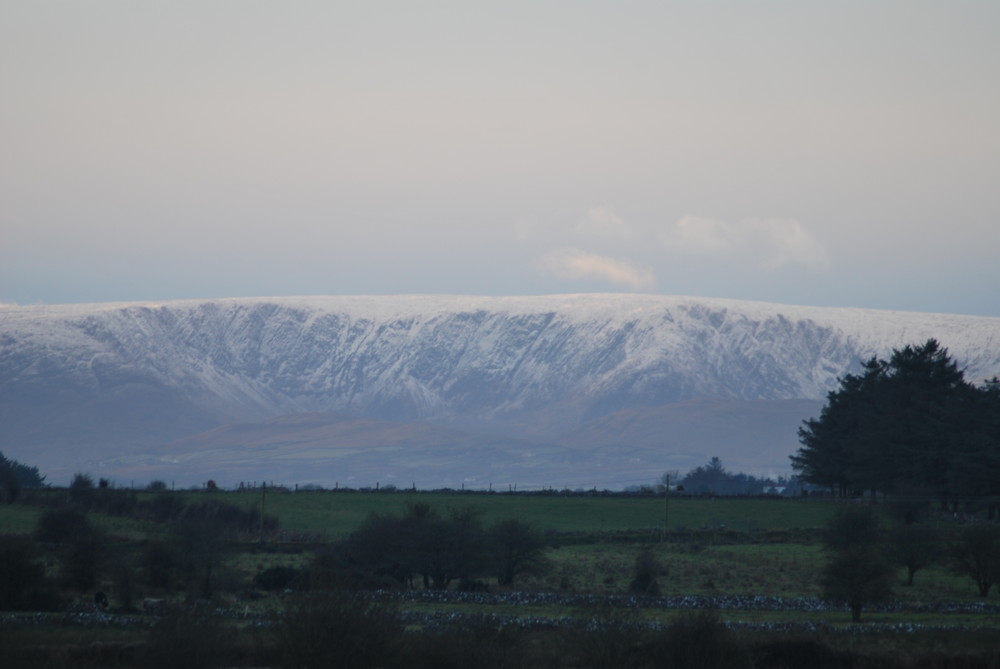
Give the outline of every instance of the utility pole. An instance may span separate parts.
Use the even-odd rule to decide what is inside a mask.
[[[264,543],[264,526],[265,506],[266,486],[266,482],[262,482],[261,491],[261,505],[260,518],[259,541],[261,545]]]
[[[666,541],[667,530],[668,526],[669,500],[669,485],[670,477],[669,472],[664,475],[664,505],[663,528],[661,535],[661,543]]]

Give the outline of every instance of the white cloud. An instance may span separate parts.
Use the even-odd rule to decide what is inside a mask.
[[[676,222],[673,227],[662,235],[662,240],[672,250],[676,250],[689,255],[730,255],[737,250],[736,230],[728,224],[720,221],[692,216],[685,216]]]
[[[590,237],[597,237],[621,240],[626,240],[632,237],[632,231],[629,225],[609,207],[596,205],[589,208],[585,216],[577,224],[574,231],[578,234]]]
[[[770,270],[775,270],[788,265],[801,265],[815,271],[826,271],[830,265],[829,256],[824,246],[798,221],[791,219],[768,219],[748,218],[734,224],[723,221],[686,215],[660,235],[660,240],[669,251],[685,255],[712,257],[729,260],[746,262]]]
[[[627,262],[588,252],[575,248],[567,248],[550,252],[541,257],[537,264],[540,271],[561,279],[574,280],[593,278],[599,278],[620,286],[624,286],[634,291],[652,291],[655,286],[655,278],[650,268],[638,268]]]
[[[609,243],[626,243],[632,240],[635,232],[631,226],[609,206],[595,205],[588,208],[582,216],[574,215],[550,214],[542,218],[535,216],[521,216],[512,221],[512,233],[514,241],[522,244],[529,243],[539,245],[545,248],[563,244],[572,244],[574,239],[583,239],[590,243],[604,244]]]

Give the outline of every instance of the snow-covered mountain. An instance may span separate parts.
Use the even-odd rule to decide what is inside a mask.
[[[1000,318],[851,309],[817,308],[686,297],[596,294],[523,297],[410,296],[273,298],[42,306],[0,305],[0,450],[13,457],[48,468],[97,468],[154,449],[164,458],[163,445],[228,423],[252,424],[286,414],[334,412],[398,423],[419,422],[510,442],[512,453],[525,443],[560,444],[561,457],[574,447],[569,435],[591,447],[618,448],[613,427],[629,415],[630,444],[643,432],[635,426],[657,408],[694,400],[762,403],[822,399],[844,373],[857,369],[859,360],[933,337],[947,347],[973,381],[1000,374]],[[156,459],[146,459],[143,466],[155,477]],[[790,428],[788,454],[795,448],[794,424]]]

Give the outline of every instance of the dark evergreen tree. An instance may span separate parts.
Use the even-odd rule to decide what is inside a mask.
[[[878,490],[889,493],[923,491],[942,500],[996,494],[1000,460],[1000,393],[992,387],[979,389],[965,381],[963,373],[935,339],[920,346],[908,346],[894,351],[888,360],[872,359],[864,363],[861,375],[845,375],[838,389],[831,392],[819,418],[806,421],[798,433],[803,447],[792,457],[792,464],[806,482],[829,487],[843,495]]]
[[[15,502],[23,488],[40,488],[45,486],[44,481],[45,477],[40,474],[37,467],[30,467],[15,460],[6,458],[0,451],[0,500],[10,503]]]
[[[919,347],[908,346],[900,351],[895,351],[888,362],[883,364],[885,371],[880,396],[876,402],[875,432],[887,457],[881,459],[876,475],[885,490],[892,492],[902,485],[923,488],[943,498],[953,497],[958,491],[950,489],[950,468],[954,458],[955,447],[974,426],[975,388],[965,381],[962,371],[934,339]]]
[[[967,428],[956,436],[948,470],[949,488],[956,491],[957,496],[971,498],[983,502],[988,509],[990,520],[994,519],[1000,509],[1000,380],[995,378],[983,385],[964,408]]]
[[[11,505],[19,498],[22,486],[20,482],[11,467],[0,465],[0,500]]]
[[[768,479],[758,478],[742,473],[730,473],[724,466],[720,458],[712,457],[708,463],[697,467],[691,470],[682,478],[672,477],[673,482],[684,489],[685,493],[696,494],[735,495],[747,495],[762,494],[768,489],[774,486],[775,482]]]
[[[712,457],[707,465],[697,467],[688,473],[681,482],[686,491],[693,493],[720,493],[728,475],[719,457]]]
[[[865,364],[866,374],[859,376],[850,374],[841,379],[840,390],[828,392],[827,401],[819,418],[806,420],[798,433],[803,447],[791,457],[793,469],[798,470],[803,481],[832,489],[843,497],[852,489],[852,464],[858,459],[857,454],[866,450],[861,442],[864,436],[863,421],[869,409],[864,399],[875,379],[877,360],[873,359]]]

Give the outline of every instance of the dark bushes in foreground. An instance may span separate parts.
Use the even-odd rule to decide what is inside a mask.
[[[695,610],[680,614],[656,642],[658,664],[673,667],[697,667],[701,669],[738,669],[749,668],[753,666],[747,649],[721,621],[717,612],[709,610]]]
[[[301,574],[300,570],[290,567],[284,566],[274,566],[260,572],[254,576],[253,581],[255,587],[267,591],[276,591],[291,588],[296,581],[301,579]]]
[[[695,667],[699,669],[748,669],[753,666],[748,649],[720,619],[717,612],[709,610],[686,611],[678,615],[672,624],[662,631],[653,630],[639,618],[635,609],[604,609],[579,612],[577,624],[565,634],[566,658],[572,666],[597,667]]]
[[[499,625],[487,616],[470,616],[447,629],[428,629],[416,634],[405,634],[400,665],[419,669],[462,669],[475,666],[479,669],[494,669],[536,666],[559,666],[553,661],[559,651],[558,644],[544,644],[545,648],[532,644],[533,633],[508,625]]]
[[[160,619],[150,631],[145,650],[145,665],[154,669],[175,669],[181,667],[188,669],[206,669],[219,666],[234,654],[237,631],[216,618],[179,611],[174,611]]]
[[[150,629],[135,626],[132,633],[98,641],[58,622],[59,643],[35,624],[0,624],[0,667],[7,669],[74,666],[129,667],[373,667],[419,669],[548,667],[580,669],[614,667],[645,669],[672,667],[782,669],[930,668],[993,669],[1000,665],[994,629],[925,630],[916,644],[911,633],[871,630],[848,633],[829,630],[816,632],[736,631],[723,624],[711,610],[683,612],[665,630],[650,626],[628,609],[586,609],[578,611],[576,621],[530,626],[488,615],[441,614],[417,623],[410,615],[405,630],[396,609],[360,599],[351,594],[325,593],[291,603],[283,622],[260,626],[217,616],[204,609],[175,610],[166,614]]]
[[[0,610],[52,610],[58,605],[59,599],[52,585],[45,577],[45,572],[41,554],[29,538],[13,535],[0,535]]]
[[[42,543],[53,547],[59,558],[63,585],[68,588],[83,591],[93,588],[102,574],[106,557],[106,537],[88,521],[85,513],[73,507],[65,507],[46,511],[39,518],[35,534],[35,538]]]
[[[283,667],[294,669],[334,666],[367,667],[432,667],[439,669],[466,667],[506,667],[561,666],[610,668],[617,667],[696,667],[706,669],[737,669],[753,667],[749,650],[720,620],[714,611],[683,612],[666,630],[653,629],[640,619],[635,609],[604,608],[579,611],[575,625],[565,629],[528,629],[484,615],[458,616],[446,625],[406,631],[396,609],[351,592],[340,591],[309,594],[291,607],[275,635],[277,654]]]
[[[303,669],[340,666],[360,668],[386,666],[398,658],[404,627],[395,607],[372,601],[350,592],[338,591],[312,594],[302,597],[287,613],[277,633],[277,641],[283,666],[292,669]]]

